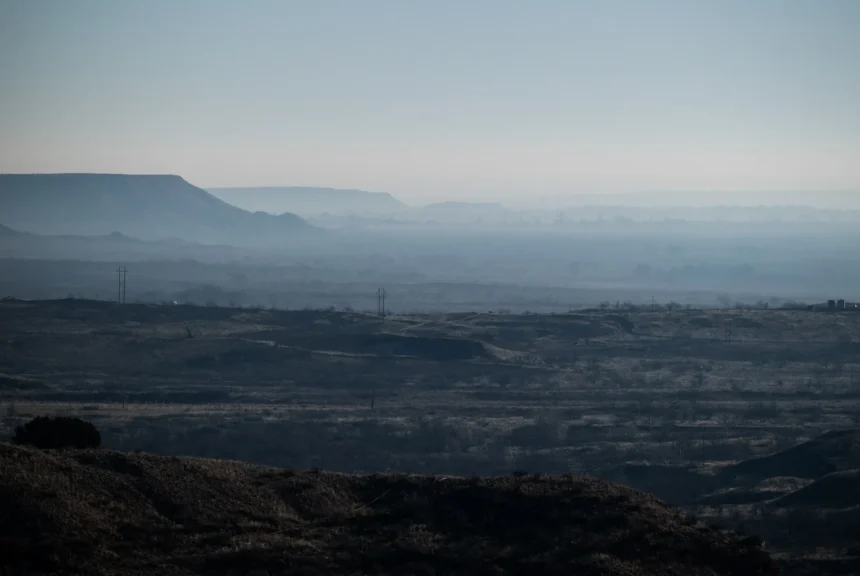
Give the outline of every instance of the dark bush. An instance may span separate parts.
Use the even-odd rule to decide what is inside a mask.
[[[17,426],[13,442],[20,445],[30,445],[42,449],[83,448],[98,448],[101,443],[101,435],[92,423],[73,417],[53,417],[39,416],[21,426]]]

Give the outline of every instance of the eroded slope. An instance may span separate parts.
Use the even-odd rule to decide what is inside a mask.
[[[6,515],[0,525],[0,552],[13,573],[183,574],[246,573],[291,574],[620,574],[751,575],[779,573],[755,541],[689,523],[653,497],[622,487],[583,477],[439,478],[385,475],[361,477],[321,472],[293,472],[224,461],[125,454],[110,451],[49,453],[0,444],[0,503]]]

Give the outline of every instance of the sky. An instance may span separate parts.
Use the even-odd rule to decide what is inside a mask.
[[[304,185],[359,188],[389,192],[406,201],[466,200],[502,201],[571,194],[603,194],[649,190],[711,191],[860,190],[860,1],[856,0],[469,0],[305,0],[0,0],[0,172],[105,172],[178,174],[198,186]]]

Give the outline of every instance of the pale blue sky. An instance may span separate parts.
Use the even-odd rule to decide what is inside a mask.
[[[237,0],[0,0],[0,172],[82,171],[179,174],[201,186],[260,185],[313,185],[357,187],[391,192],[406,200],[496,199],[582,192],[653,190],[860,189],[860,0],[545,0],[527,1]]]

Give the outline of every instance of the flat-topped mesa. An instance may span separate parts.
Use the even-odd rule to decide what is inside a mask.
[[[251,213],[231,205],[175,175],[73,174],[0,174],[0,212],[3,224],[16,230],[41,234],[104,235],[116,232],[144,240],[157,240],[174,237],[206,244],[229,244],[241,246],[279,245],[285,241],[322,232],[294,214],[275,215]]]
[[[211,188],[207,190],[215,196],[244,209],[279,214],[286,211],[310,218],[326,214],[338,216],[350,215],[375,216],[389,216],[409,210],[408,206],[388,193],[361,190],[320,187],[272,186],[268,187],[251,187]]]

